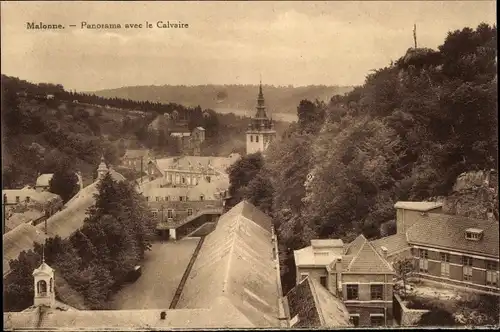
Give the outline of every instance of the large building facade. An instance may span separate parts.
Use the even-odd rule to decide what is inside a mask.
[[[404,258],[412,260],[414,264],[414,276],[432,282],[465,288],[472,290],[496,294],[500,294],[499,273],[499,226],[497,220],[481,220],[455,215],[443,214],[441,203],[425,202],[399,202],[395,204],[397,219],[397,233],[372,242],[375,248],[390,261],[394,262]]]
[[[246,133],[246,153],[250,154],[258,152],[263,152],[267,149],[269,145],[276,137],[276,132],[274,129],[274,124],[272,119],[268,118],[266,111],[265,101],[262,90],[262,84],[260,84],[257,102],[257,111],[255,117],[252,118]]]
[[[315,280],[332,294],[342,299],[349,313],[351,321],[354,326],[391,326],[393,318],[392,314],[394,269],[375,249],[364,236],[360,235],[355,240],[348,244],[344,244],[341,239],[311,240],[311,246],[294,251],[294,256],[296,268],[297,284],[301,283],[303,279],[308,278]]]

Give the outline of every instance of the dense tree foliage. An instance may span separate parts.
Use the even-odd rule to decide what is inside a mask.
[[[79,191],[78,178],[76,174],[74,168],[73,170],[67,160],[63,160],[56,168],[53,176],[49,182],[49,191],[60,196],[64,204],[75,195]]]
[[[411,49],[397,61],[368,75],[364,85],[356,88],[345,96],[334,96],[328,105],[302,100],[297,109],[299,120],[284,133],[281,142],[275,142],[269,149],[263,168],[273,186],[273,214],[280,239],[280,253],[285,272],[294,272],[292,250],[307,245],[311,238],[341,238],[346,242],[361,232],[369,238],[380,237],[380,225],[394,218],[393,204],[399,200],[420,200],[449,194],[458,175],[466,171],[485,169],[497,169],[497,127],[496,28],[483,24],[474,29],[466,28],[449,33],[439,50]],[[232,185],[240,188],[239,181],[250,182],[251,171],[231,180]],[[288,274],[283,283],[285,291],[295,282],[295,277]]]
[[[93,309],[104,309],[115,288],[123,283],[127,273],[144,258],[144,253],[151,248],[151,242],[154,230],[154,225],[144,198],[134,190],[130,184],[124,182],[116,183],[108,174],[98,185],[98,192],[95,205],[90,208],[83,227],[74,233],[67,239],[62,239],[58,237],[46,239],[45,248],[45,260],[51,266],[67,281],[69,285],[84,297],[86,307]],[[27,252],[22,252],[18,258],[10,262],[11,272],[6,282],[6,289],[4,294],[6,310],[21,310],[32,304],[33,294],[33,281],[32,272],[41,262],[41,245],[35,243],[34,249]]]

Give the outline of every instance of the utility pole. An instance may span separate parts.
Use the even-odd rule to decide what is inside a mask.
[[[416,50],[417,46],[417,42],[416,29],[416,24],[414,24],[413,34],[414,40],[414,47]]]

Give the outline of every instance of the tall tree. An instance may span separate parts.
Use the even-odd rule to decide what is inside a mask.
[[[58,166],[54,172],[53,176],[49,182],[49,191],[60,196],[65,204],[69,200],[77,193],[79,189],[78,182],[78,178],[74,170],[70,165],[68,161],[63,160]]]

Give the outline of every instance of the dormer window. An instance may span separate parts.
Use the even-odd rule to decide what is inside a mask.
[[[474,228],[470,228],[465,230],[465,236],[467,240],[478,241],[482,239],[483,234],[483,230]]]

